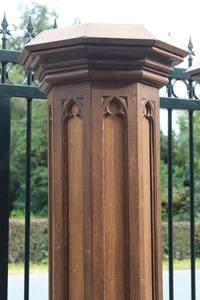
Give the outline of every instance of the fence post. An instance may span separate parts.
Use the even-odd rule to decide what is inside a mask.
[[[49,115],[49,181],[50,277],[50,300],[57,300],[114,300],[118,299],[145,300],[162,300],[162,292],[159,179],[159,88],[168,82],[167,78],[174,65],[182,61],[187,52],[157,40],[142,26],[130,25],[87,24],[52,30],[41,33],[25,47],[20,60],[26,69],[35,71],[42,90],[47,92]]]
[[[8,259],[9,237],[9,212],[10,208],[9,197],[9,175],[10,163],[9,165],[10,159],[10,97],[0,95],[0,299],[5,300],[7,299],[8,275]]]

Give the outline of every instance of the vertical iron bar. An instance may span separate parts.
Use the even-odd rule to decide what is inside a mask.
[[[10,148],[10,98],[5,96],[0,96],[0,300],[7,300],[8,280],[8,262],[9,228],[9,182]]]
[[[25,249],[24,270],[24,300],[29,300],[29,288],[30,266],[30,220],[31,198],[31,149],[32,127],[32,99],[28,97],[27,102],[27,119],[26,140],[26,183],[25,204]],[[32,74],[33,73],[29,72],[28,73],[27,85],[31,85],[32,78]]]
[[[30,212],[31,190],[31,127],[32,105],[32,99],[27,99],[27,121],[26,142],[26,179],[25,210],[25,252],[24,273],[24,300],[28,300],[29,298],[29,271],[30,267],[29,263],[30,255]]]
[[[196,300],[196,278],[195,269],[196,271],[195,264],[195,215],[194,194],[194,149],[193,128],[193,111],[189,111],[189,162],[190,182],[190,239],[191,259],[191,300]],[[193,97],[193,87],[192,80],[189,80],[189,98],[192,99]]]
[[[196,300],[196,275],[195,256],[195,218],[194,187],[194,148],[193,127],[193,111],[189,111],[189,160],[190,192],[190,238],[191,260],[191,300]],[[189,67],[192,66],[192,55],[194,55],[192,42],[190,37],[189,45],[188,43],[188,48],[190,52],[189,57]],[[189,98],[193,100],[193,92],[194,94],[193,87],[193,81],[189,79]]]
[[[9,188],[10,154],[10,98],[6,96],[0,96],[0,300],[7,300],[8,294],[8,260],[9,238],[9,210],[10,206],[9,199]],[[11,35],[8,29],[8,23],[4,14],[3,20],[1,24],[0,34],[2,34],[2,49],[6,49],[7,45],[7,35]],[[1,62],[1,82],[2,84],[6,82],[6,70],[7,62]]]
[[[168,234],[169,264],[169,300],[174,300],[174,282],[173,251],[173,182],[172,177],[173,179],[172,160],[172,109],[168,109]],[[173,80],[169,79],[168,90],[168,97],[172,97],[172,81]]]
[[[196,288],[195,259],[195,215],[194,194],[194,150],[193,129],[193,111],[189,111],[189,160],[190,180],[190,235],[191,255],[191,300],[196,300]]]
[[[2,64],[1,77],[1,83],[5,83],[6,81],[6,65],[8,65],[4,62],[0,63]]]
[[[169,300],[174,300],[174,282],[173,253],[173,186],[172,175],[173,177],[172,170],[172,111],[170,108],[168,111],[168,234],[169,254]]]
[[[24,273],[24,300],[29,300],[29,290],[30,268],[30,220],[31,198],[31,148],[32,126],[32,98],[27,98],[27,121],[26,144],[26,188],[25,211],[25,250]],[[34,29],[31,18],[31,16],[29,16],[29,18],[27,26],[27,31],[24,36],[28,43],[35,36]],[[32,82],[32,72],[28,70],[27,85],[30,86]]]

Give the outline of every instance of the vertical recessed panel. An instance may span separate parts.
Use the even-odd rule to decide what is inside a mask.
[[[154,131],[155,123],[155,103],[152,101],[143,99],[142,106],[143,104],[143,115],[142,126],[143,136],[143,151],[142,155],[143,163],[143,202],[144,204],[143,209],[145,221],[144,224],[144,247],[145,251],[144,256],[144,264],[146,267],[144,275],[148,287],[146,290],[146,297],[155,300],[159,298],[159,290],[157,286],[159,281],[158,276],[158,262],[157,251],[158,247],[157,224],[157,197],[156,184],[157,180],[156,159],[157,152],[156,154],[155,149],[156,145],[155,140],[155,129]]]
[[[124,169],[125,165],[124,161],[125,153],[124,133],[125,119],[120,113],[120,109],[119,104],[113,101],[109,105],[109,110],[108,108],[109,115],[105,116],[103,125],[104,135],[104,206],[105,242],[105,290],[106,300],[126,299],[125,282],[125,221],[124,217],[125,213],[125,182]]]
[[[67,157],[66,168],[68,168],[68,177],[66,183],[68,186],[68,197],[67,201],[68,209],[68,280],[68,296],[70,300],[84,300],[84,285],[83,262],[83,124],[81,116],[79,114],[79,108],[77,104],[73,104],[69,112],[69,117],[66,124],[67,128],[66,132],[67,136]]]
[[[143,145],[142,149],[143,149],[142,155],[143,171],[142,170],[143,178],[143,215],[145,219],[143,227],[144,245],[143,244],[144,249],[144,253],[143,262],[145,267],[144,270],[144,274],[146,285],[145,293],[146,295],[145,299],[152,299],[152,243],[152,236],[151,232],[152,228],[151,219],[151,182],[150,159],[150,142],[149,127],[149,123],[147,119],[143,119],[142,129],[144,134],[145,132],[145,136],[143,139]]]

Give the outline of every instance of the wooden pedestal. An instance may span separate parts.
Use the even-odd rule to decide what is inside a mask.
[[[35,70],[42,89],[48,92],[49,126],[49,180],[50,284],[50,300],[162,300],[161,236],[159,177],[160,150],[159,145],[159,87],[167,83],[167,77],[172,70],[171,66],[181,61],[186,54],[186,52],[156,40],[141,26],[91,24],[44,32],[25,47],[20,62],[27,68]]]

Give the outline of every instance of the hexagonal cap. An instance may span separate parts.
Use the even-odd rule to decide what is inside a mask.
[[[46,30],[42,32],[31,41],[25,46],[27,47],[31,46],[31,48],[36,46],[45,47],[44,45],[49,44],[50,47],[53,47],[53,43],[57,43],[58,42],[62,45],[73,45],[78,42],[82,40],[90,40],[90,38],[93,42],[96,38],[96,42],[100,43],[104,42],[108,39],[112,39],[112,43],[119,42],[123,44],[131,40],[155,40],[156,38],[148,31],[141,25],[134,25],[122,24],[124,25],[116,24],[100,24],[91,23],[87,24],[79,24],[64,28],[58,28],[54,30]]]
[[[167,78],[173,66],[181,62],[187,54],[187,52],[158,40],[141,25],[103,24],[81,24],[59,29],[47,30],[41,33],[29,43],[25,47],[20,58],[20,62],[25,68],[35,71],[43,91],[48,91],[52,86],[66,83],[87,80],[115,80],[122,81],[141,82],[158,87],[164,86],[167,82]]]

